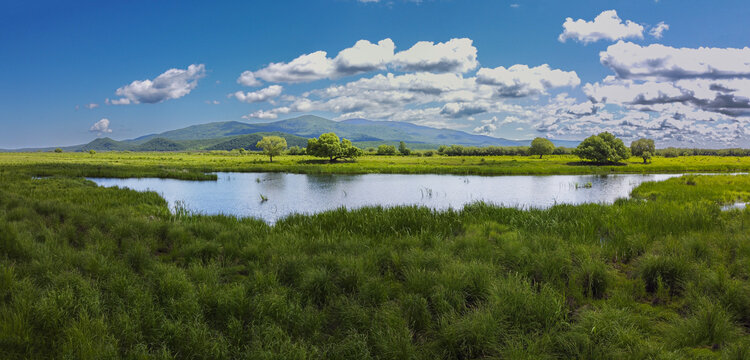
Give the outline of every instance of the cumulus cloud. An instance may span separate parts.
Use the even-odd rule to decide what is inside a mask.
[[[649,34],[655,38],[660,40],[663,36],[664,31],[670,30],[669,29],[669,25],[665,23],[662,21],[657,24],[657,25],[650,29]]]
[[[444,43],[436,43],[425,41],[420,41],[408,49],[397,53],[394,58],[394,66],[399,69],[405,71],[448,72],[454,72],[463,73],[474,69],[478,66],[477,55],[477,50],[473,45],[473,40],[466,38],[452,39]]]
[[[122,98],[111,100],[107,99],[107,103],[119,105],[146,103],[158,103],[167,100],[180,98],[190,93],[197,85],[198,79],[205,77],[205,66],[202,64],[194,64],[185,69],[170,69],[160,75],[153,80],[140,80],[134,81],[130,84],[117,89],[116,94]]]
[[[650,137],[669,145],[724,146],[730,145],[737,146],[742,139],[748,140],[747,126],[750,122],[750,61],[750,49],[716,48],[675,48],[658,44],[643,46],[621,41],[610,46],[600,54],[601,63],[613,70],[614,74],[601,81],[584,85],[583,90],[590,103],[570,104],[559,103],[540,113],[546,113],[544,121],[537,125],[537,130],[554,134],[568,134],[601,131],[609,131],[624,138]],[[604,105],[613,105],[613,112],[603,110]],[[590,106],[594,112],[592,117],[587,110]]]
[[[493,69],[489,68],[481,68],[477,73],[477,82],[481,84],[492,85],[497,86],[497,93],[502,97],[520,97],[545,93],[547,89],[567,86],[574,87],[580,85],[580,80],[574,71],[567,72],[557,69],[552,69],[546,64],[531,68],[529,66],[520,64],[506,68],[501,66]]]
[[[312,53],[302,55],[287,63],[282,62],[276,63],[271,63],[267,66],[253,73],[254,77],[262,79],[269,82],[280,82],[295,83],[311,81],[323,79],[332,75],[334,69],[332,61],[327,55],[326,51],[317,51]]]
[[[98,135],[104,135],[102,134],[112,133],[112,130],[108,127],[110,126],[110,122],[111,121],[106,118],[102,118],[90,127],[89,131]]]
[[[353,47],[342,50],[333,60],[334,70],[332,77],[337,77],[379,70],[384,70],[387,64],[392,61],[394,55],[395,45],[391,39],[384,39],[375,44],[365,40],[358,40]]]
[[[88,109],[93,109],[99,107],[99,104],[95,103],[88,103],[90,104],[85,104],[84,107],[86,107]]]
[[[608,47],[606,51],[600,52],[600,60],[602,64],[613,70],[618,77],[625,79],[642,79],[675,80],[695,78],[717,79],[728,78],[750,78],[750,48],[708,48],[704,47],[696,48],[676,48],[658,44],[642,46],[629,42],[621,41]]]
[[[249,103],[262,102],[280,96],[283,90],[283,87],[279,85],[272,85],[257,91],[247,93],[240,91],[227,95],[230,97],[234,97],[242,102]]]
[[[263,83],[262,82],[256,78],[252,71],[244,71],[237,80],[237,84],[238,83],[242,85],[252,87],[259,86]],[[218,85],[218,80],[217,83]]]
[[[574,20],[568,16],[563,25],[563,31],[558,38],[559,42],[564,42],[569,39],[573,39],[586,44],[603,40],[613,41],[630,38],[643,38],[644,27],[630,20],[622,21],[615,10],[607,10],[598,15],[593,21],[587,21],[583,19]]]
[[[451,39],[445,43],[419,42],[409,49],[394,54],[396,44],[390,39],[384,39],[376,43],[365,40],[359,40],[352,47],[341,50],[333,59],[324,51],[318,51],[300,56],[289,62],[270,63],[265,67],[256,71],[244,71],[236,81],[245,86],[260,86],[260,80],[279,83],[294,83],[309,82],[324,79],[332,79],[391,68],[409,72],[413,71],[438,73],[449,72],[457,72],[461,73],[475,69],[478,65],[477,59],[477,50],[472,44],[472,39]]]

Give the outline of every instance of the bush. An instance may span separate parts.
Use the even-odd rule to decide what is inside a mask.
[[[379,145],[377,149],[377,155],[395,155],[397,150],[395,146],[382,144],[384,145]]]
[[[583,159],[590,160],[599,163],[616,163],[630,157],[630,150],[624,144],[622,140],[607,132],[603,132],[597,135],[593,135],[585,139],[573,152],[573,154]]]
[[[347,139],[341,139],[334,133],[326,133],[317,138],[308,139],[307,154],[312,156],[329,158],[330,163],[340,159],[353,159],[362,155],[363,155],[363,151],[353,145],[351,141]]]
[[[398,150],[401,155],[407,156],[411,154],[411,149],[407,148],[405,143],[402,141],[400,141]]]
[[[301,155],[305,155],[306,153],[306,149],[298,146],[292,146],[287,150],[287,154],[290,155],[296,155],[294,156]]]

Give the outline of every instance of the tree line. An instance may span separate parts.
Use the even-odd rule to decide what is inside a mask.
[[[750,156],[750,149],[686,149],[676,148],[656,149],[654,140],[643,138],[633,141],[629,147],[620,139],[607,131],[585,138],[576,148],[556,147],[549,139],[538,137],[531,141],[531,146],[488,146],[484,147],[453,145],[440,145],[436,153],[445,156],[537,156],[541,159],[546,155],[575,155],[582,159],[601,164],[619,163],[633,156],[642,158],[644,163],[648,163],[653,156],[669,157],[699,155],[718,156]],[[278,136],[263,137],[256,145],[273,163],[273,157],[286,153],[290,155],[308,155],[327,159],[331,162],[344,159],[351,160],[363,155],[364,151],[356,146],[348,139],[340,138],[334,133],[324,133],[320,137],[308,139],[307,148],[294,147],[287,149],[287,140]],[[378,155],[417,155],[433,156],[433,151],[412,152],[402,140],[397,147],[385,144],[369,149],[368,152]]]

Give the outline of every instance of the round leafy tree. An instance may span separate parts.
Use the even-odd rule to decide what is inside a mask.
[[[346,139],[341,139],[334,133],[326,133],[317,138],[308,139],[307,154],[312,156],[329,158],[330,162],[333,162],[339,159],[353,159],[359,156],[363,155],[363,151],[352,144],[350,140]]]
[[[279,155],[286,149],[287,145],[286,139],[278,136],[266,136],[256,143],[256,147],[262,149],[263,153],[269,156],[270,162],[273,162],[273,157]]]
[[[632,142],[630,146],[631,150],[633,156],[637,156],[642,158],[645,165],[655,152],[655,145],[654,140],[645,138],[640,139]]]
[[[572,153],[580,158],[593,161],[599,163],[616,163],[630,157],[630,150],[624,145],[623,141],[612,134],[608,132],[603,132],[597,135],[593,135],[587,138],[582,142],[578,146]]]
[[[531,142],[531,146],[529,150],[529,155],[539,155],[540,160],[544,155],[548,155],[552,154],[555,148],[553,143],[549,140],[545,138],[537,137]]]

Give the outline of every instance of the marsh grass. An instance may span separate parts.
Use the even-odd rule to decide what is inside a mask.
[[[743,358],[748,354],[750,314],[750,236],[747,229],[750,211],[720,212],[720,204],[750,191],[748,176],[693,177],[694,186],[680,179],[644,184],[633,192],[650,200],[621,200],[612,205],[562,205],[543,210],[522,210],[475,203],[460,210],[436,211],[419,207],[339,209],[313,215],[292,215],[271,226],[259,220],[168,211],[168,204],[155,193],[96,187],[89,181],[65,175],[36,180],[24,173],[0,172],[0,358],[10,358],[380,359],[559,358],[603,359],[630,358]]]

